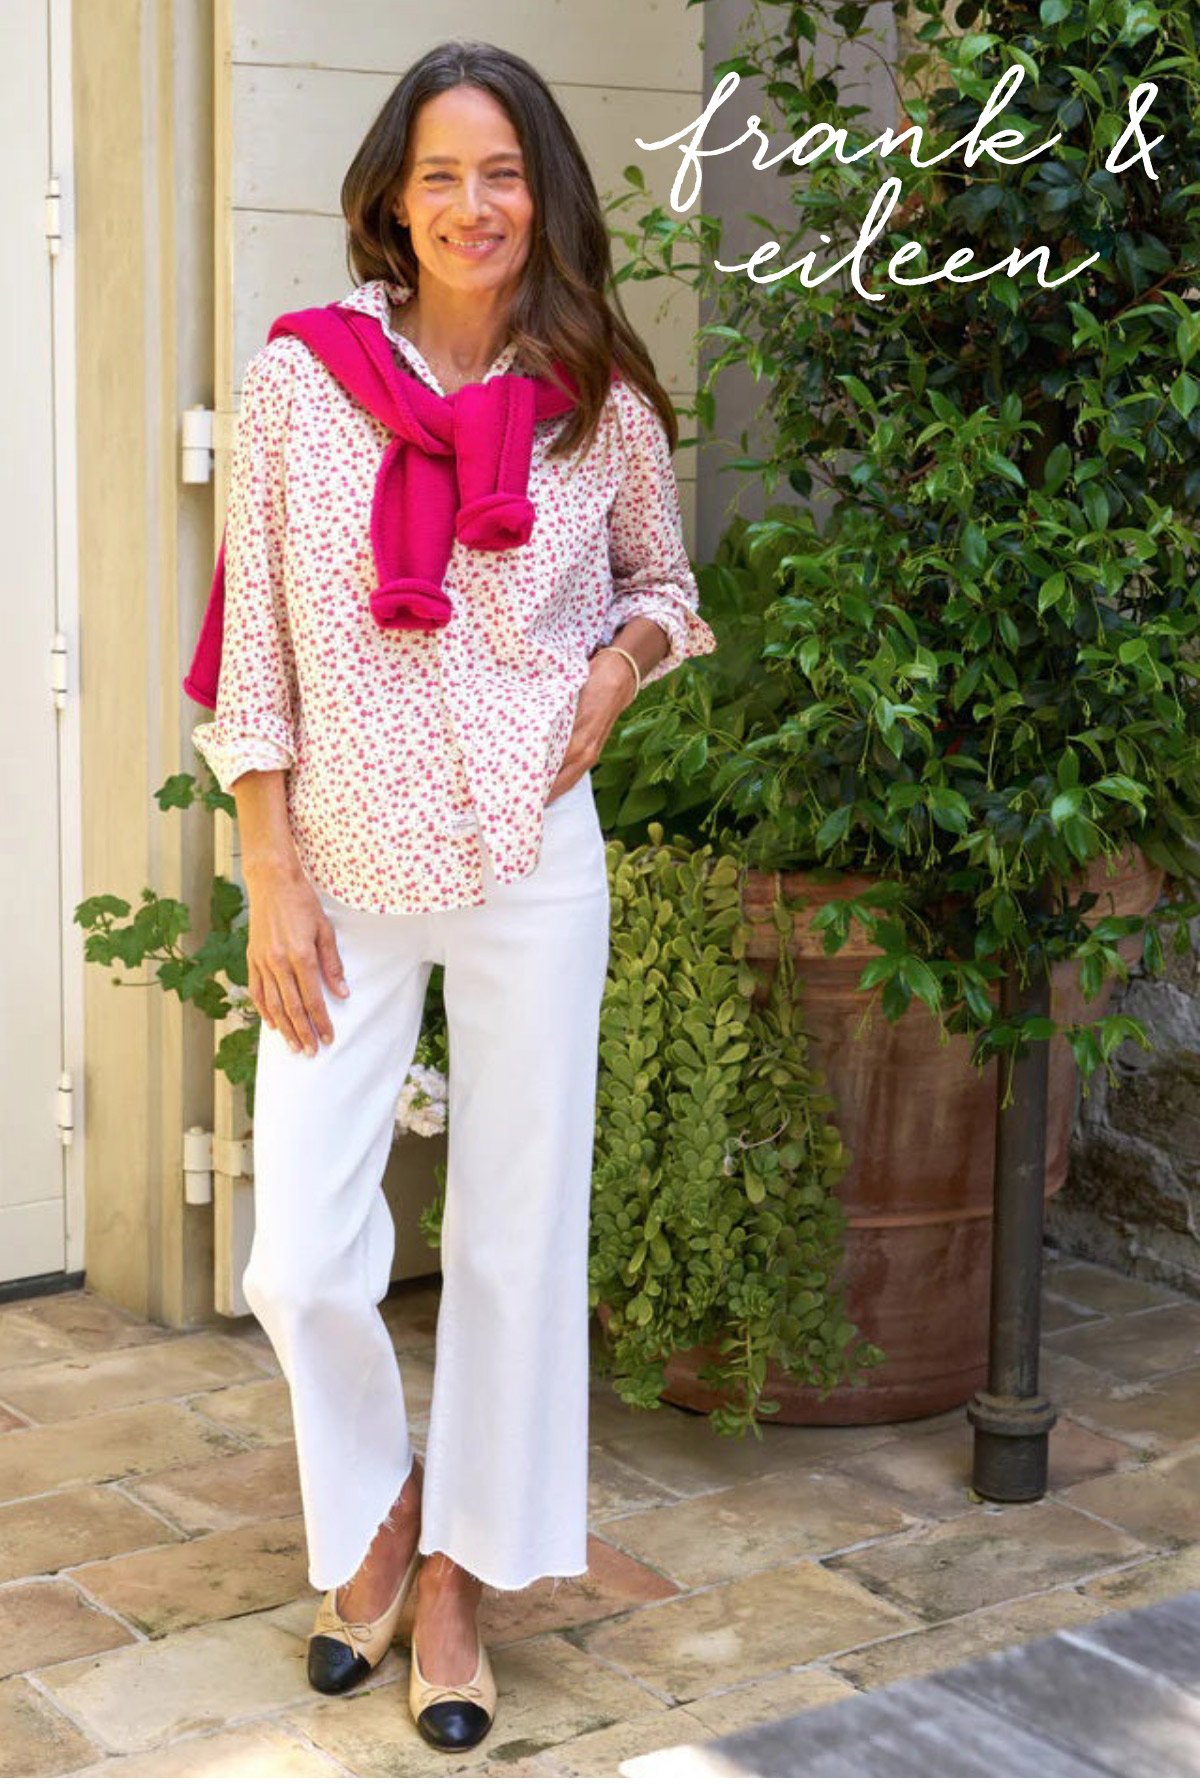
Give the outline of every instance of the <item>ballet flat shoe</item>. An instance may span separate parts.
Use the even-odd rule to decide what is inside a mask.
[[[420,1670],[415,1637],[411,1645],[411,1666],[409,1688],[409,1706],[416,1727],[428,1744],[442,1751],[458,1751],[475,1746],[486,1736],[494,1720],[497,1692],[489,1656],[481,1634],[477,1609],[475,1622],[479,1656],[473,1677],[464,1684],[435,1684],[425,1679]]]
[[[385,1656],[394,1638],[405,1602],[415,1580],[422,1558],[418,1546],[414,1550],[391,1602],[376,1619],[369,1621],[348,1621],[336,1610],[336,1589],[330,1589],[324,1594],[308,1641],[307,1660],[308,1680],[314,1689],[325,1694],[341,1694],[361,1682]]]

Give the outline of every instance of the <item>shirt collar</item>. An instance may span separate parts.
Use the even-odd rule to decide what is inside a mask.
[[[395,330],[390,320],[389,301],[399,308],[413,295],[413,289],[405,284],[376,279],[365,282],[340,301],[340,307],[350,308],[375,317],[380,323],[386,338],[403,353],[411,367],[429,383],[439,395],[444,395],[437,377],[413,342]],[[485,382],[509,370],[516,351],[516,342],[508,342],[491,364],[480,381]]]

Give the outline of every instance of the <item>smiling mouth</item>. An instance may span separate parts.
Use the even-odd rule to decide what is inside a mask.
[[[442,241],[450,245],[469,250],[476,250],[494,245],[502,238],[498,236],[492,236],[470,239],[453,238],[448,236],[441,236]]]

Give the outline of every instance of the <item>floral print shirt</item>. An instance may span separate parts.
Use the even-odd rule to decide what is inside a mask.
[[[446,626],[430,632],[380,628],[368,608],[377,577],[370,535],[371,503],[389,430],[352,397],[299,338],[280,335],[247,363],[231,468],[221,671],[214,718],[194,728],[192,740],[224,792],[247,770],[284,768],[290,827],[304,872],[318,888],[357,908],[389,914],[483,905],[483,847],[498,881],[509,883],[529,873],[539,860],[545,799],[566,751],[590,653],[636,615],[658,623],[671,647],[642,685],[716,646],[715,637],[699,613],[665,427],[646,397],[619,378],[613,382],[591,450],[551,462],[545,452],[563,416],[536,421],[528,491],[538,514],[528,543],[505,552],[478,551],[454,540],[444,583],[454,611]],[[393,328],[387,301],[402,306],[413,288],[375,279],[340,301],[379,319],[394,349],[438,395],[446,394],[416,346]],[[487,369],[485,381],[510,369],[516,346],[510,342]]]

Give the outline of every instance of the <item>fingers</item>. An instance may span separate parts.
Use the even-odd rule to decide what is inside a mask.
[[[349,996],[333,925],[319,909],[311,942],[307,947],[282,939],[289,933],[286,923],[270,933],[279,937],[265,947],[248,948],[248,977],[251,996],[264,1022],[283,1036],[292,1051],[314,1056],[320,1043],[331,1046],[336,1035],[323,996],[322,975],[339,996]]]

